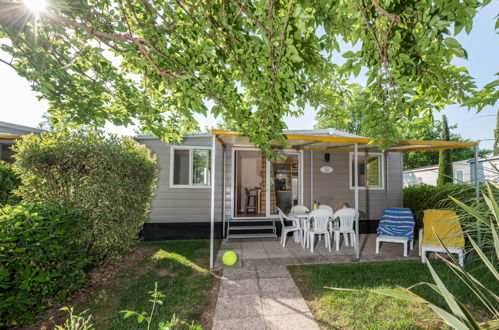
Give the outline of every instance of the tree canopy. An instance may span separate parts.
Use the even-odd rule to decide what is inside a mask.
[[[348,78],[365,72],[367,83],[356,94],[356,108],[361,110],[365,130],[383,147],[395,141],[415,119],[430,118],[433,112],[450,103],[461,103],[478,110],[497,101],[497,83],[492,83],[479,91],[467,70],[452,63],[454,57],[466,58],[467,53],[453,36],[471,31],[476,11],[491,1],[426,0],[338,0],[104,0],[49,0],[46,10],[34,14],[20,3],[2,3],[0,9],[0,48],[11,57],[0,59],[30,81],[33,89],[49,102],[51,118],[56,122],[102,126],[108,121],[118,125],[139,124],[143,130],[166,140],[177,140],[182,132],[195,129],[194,113],[221,115],[236,126],[265,152],[270,152],[269,141],[273,139],[286,143],[280,134],[285,127],[284,116],[299,116],[307,103],[320,107],[323,103],[321,92],[333,82],[339,82],[338,91],[349,89]],[[347,62],[337,68],[331,64],[340,52]],[[344,44],[357,47],[345,52]]]

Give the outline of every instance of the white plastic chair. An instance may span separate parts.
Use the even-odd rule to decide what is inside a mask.
[[[282,227],[281,232],[281,243],[283,247],[285,247],[287,238],[287,234],[291,232],[300,231],[301,233],[301,228],[298,219],[296,219],[286,216],[283,211],[279,208],[277,207],[278,212]],[[292,221],[294,225],[290,226],[286,226],[284,222],[285,220]]]
[[[334,212],[333,208],[331,206],[324,204],[320,204],[322,205],[319,205],[318,209],[323,209],[327,210],[331,212]]]
[[[290,213],[305,213],[310,212],[309,208],[307,206],[301,205],[296,205],[291,208]]]
[[[329,211],[325,209],[319,209],[312,211],[309,215],[309,224],[313,218],[313,226],[308,229],[310,249],[313,254],[314,246],[315,235],[325,235],[325,247],[331,251],[331,235],[328,229],[330,220],[333,214]]]
[[[305,219],[302,219],[302,221],[300,224],[301,231],[300,232],[300,239],[302,247],[306,247],[306,246],[308,239],[308,228]],[[296,205],[291,208],[290,213],[289,213],[291,218],[293,218],[292,214],[295,213],[303,213],[301,214],[309,213],[310,211],[308,207],[303,205]],[[297,219],[298,222],[300,222],[300,219]]]
[[[351,208],[342,208],[334,213],[334,219],[339,218],[339,225],[332,227],[332,233],[334,233],[334,239],[336,242],[336,250],[339,251],[339,247],[341,234],[344,234],[345,245],[349,247],[348,240],[349,242],[348,235],[352,236],[351,237],[352,245],[355,248],[358,242],[356,242],[356,237],[354,227],[355,221],[358,216],[358,211],[356,214],[355,209]]]

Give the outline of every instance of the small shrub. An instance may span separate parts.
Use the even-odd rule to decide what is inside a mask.
[[[20,184],[20,180],[13,170],[11,166],[0,161],[0,206],[7,204],[15,204],[19,202],[19,198],[13,194],[13,190],[17,188]]]
[[[154,291],[148,291],[151,297],[150,301],[152,304],[150,313],[143,311],[139,313],[135,311],[130,310],[126,310],[120,311],[124,314],[123,317],[128,318],[132,316],[136,317],[138,325],[145,322],[147,330],[151,329],[152,322],[155,311],[156,305],[161,305],[164,303],[161,299],[165,297],[165,295],[158,291],[158,285],[155,281],[155,287]],[[177,329],[198,330],[202,330],[202,326],[194,323],[195,322],[188,323],[179,319],[174,313],[169,321],[160,321],[157,326],[157,330],[172,330]]]
[[[65,322],[63,326],[56,325],[55,328],[57,330],[92,330],[96,328],[91,321],[91,315],[86,315],[88,311],[86,310],[78,314],[74,313],[74,308],[64,307],[59,310],[68,311],[68,318]]]
[[[21,205],[15,206],[8,205],[0,209],[0,328],[28,323],[45,308],[63,300],[71,292],[79,288],[85,280],[84,268],[89,265],[90,261],[86,254],[88,241],[86,236],[88,224],[85,216],[77,209],[67,208],[60,205]]]
[[[31,203],[46,203],[61,202],[65,205],[80,208],[88,214],[91,222],[90,231],[93,237],[93,242],[91,252],[98,262],[102,262],[118,258],[128,252],[132,251],[135,245],[139,228],[145,221],[154,189],[157,175],[156,161],[145,146],[140,146],[132,139],[113,136],[106,137],[99,133],[90,133],[75,132],[67,133],[32,135],[25,137],[17,143],[14,168],[20,177],[23,184],[17,191],[24,201]]]

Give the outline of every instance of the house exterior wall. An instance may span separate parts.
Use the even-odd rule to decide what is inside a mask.
[[[491,157],[486,159],[479,159],[478,164],[478,176],[479,182],[491,181],[494,182],[499,182],[499,157]],[[472,160],[468,163],[470,174],[470,182],[475,182],[474,165],[474,161]]]
[[[415,185],[424,184],[436,186],[438,177],[438,166],[433,166],[428,168],[420,169],[407,170],[403,172],[403,186],[406,187]]]
[[[338,201],[343,201],[353,207],[354,203],[354,189],[351,189],[349,180],[351,177],[349,152],[337,152],[313,151],[312,155],[313,159],[313,174],[310,169],[311,159],[310,151],[304,151],[304,201],[305,205],[311,205],[315,199],[320,203],[329,205],[334,207]],[[393,152],[383,154],[384,160],[384,185],[383,189],[359,189],[359,209],[361,216],[361,220],[379,220],[385,208],[390,207],[403,207],[402,180],[402,157],[401,153]],[[333,167],[333,172],[328,174],[322,173],[319,168],[327,165]],[[325,153],[330,153],[330,162],[325,162]],[[311,176],[313,176],[313,197],[311,193]]]
[[[204,188],[174,188],[170,187],[170,161],[171,145],[167,144],[159,139],[136,139],[142,144],[146,145],[156,157],[159,170],[159,176],[155,193],[151,206],[148,223],[185,223],[210,222],[211,191],[210,187]],[[217,143],[216,156],[216,171],[215,178],[216,182],[215,193],[215,221],[219,223],[222,219],[222,184],[223,150]],[[211,137],[206,137],[186,137],[178,146],[188,146],[211,147]]]
[[[210,208],[211,188],[170,188],[170,162],[171,146],[157,139],[143,139],[137,138],[138,142],[147,146],[157,158],[159,170],[159,177],[148,220],[146,224],[149,229],[149,233],[167,230],[176,230],[182,227],[199,225],[205,232],[210,221]],[[315,200],[334,207],[337,201],[344,201],[353,207],[354,203],[354,189],[350,188],[349,180],[350,174],[348,152],[330,152],[330,162],[326,163],[324,159],[325,151],[316,151],[312,152],[305,150],[300,157],[302,167],[300,171],[303,191],[303,203],[309,207]],[[384,154],[384,188],[379,190],[367,189],[359,189],[359,209],[361,213],[361,220],[379,220],[385,207],[402,207],[403,203],[402,184],[402,154],[394,152]],[[233,148],[226,148],[225,155],[222,148],[217,143],[216,162],[216,172],[215,211],[216,233],[221,232],[223,193],[225,194],[225,203],[224,207],[226,220],[230,219],[233,214],[232,202],[233,194],[233,158],[235,154]],[[207,147],[211,146],[211,137],[187,137],[178,145]],[[334,170],[331,174],[320,173],[320,168],[325,165],[332,166]],[[311,177],[313,177],[313,197],[311,193]],[[222,170],[225,174],[225,186],[223,183]],[[311,155],[313,159],[313,166],[311,167]],[[223,162],[225,157],[225,167]]]
[[[470,183],[470,167],[467,160],[465,160],[461,161],[453,162],[453,179],[454,183]],[[460,173],[462,173],[463,180],[460,180]]]
[[[404,171],[403,174],[404,187],[421,184],[433,185],[436,186],[438,177],[438,166],[419,168]],[[499,157],[492,157],[490,158],[479,159],[478,164],[478,174],[479,182],[491,181],[495,182],[499,182]],[[465,160],[453,162],[452,166],[453,168],[453,183],[469,183],[473,184],[475,182],[474,165],[473,159],[469,160]],[[458,171],[462,171],[463,181],[459,180]]]
[[[490,159],[492,160],[487,160],[482,162],[484,178],[486,182],[487,181],[499,182],[499,159]]]

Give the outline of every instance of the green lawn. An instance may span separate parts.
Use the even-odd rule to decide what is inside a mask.
[[[316,319],[321,327],[327,329],[345,328],[398,329],[436,328],[444,326],[434,313],[427,307],[368,292],[352,292],[327,290],[324,286],[361,289],[376,288],[392,288],[396,286],[408,287],[422,281],[432,282],[427,266],[417,261],[395,261],[385,262],[331,265],[317,265],[295,266],[290,267],[290,271],[294,279],[311,308]],[[479,308],[479,300],[457,278],[447,266],[441,262],[433,261],[432,263],[452,293],[467,305],[472,307],[473,312],[481,319],[487,318],[485,311]],[[468,262],[467,267],[476,277],[485,281],[495,292],[499,292],[499,286],[497,282],[484,267]],[[419,287],[413,290],[426,299],[430,299],[444,308],[445,303],[437,294],[427,287]]]
[[[155,282],[158,282],[158,290],[166,295],[163,299],[163,305],[157,305],[153,325],[155,329],[160,320],[170,320],[171,315],[175,313],[182,319],[188,321],[201,322],[200,318],[204,311],[210,307],[209,294],[215,283],[215,276],[208,271],[209,261],[209,241],[203,240],[183,241],[143,242],[139,245],[139,249],[147,248],[152,249],[150,256],[136,262],[123,273],[118,275],[109,286],[94,293],[87,302],[77,307],[77,311],[87,309],[98,329],[138,329],[136,319],[124,319],[121,310],[150,311],[151,306],[149,291],[154,289]]]

